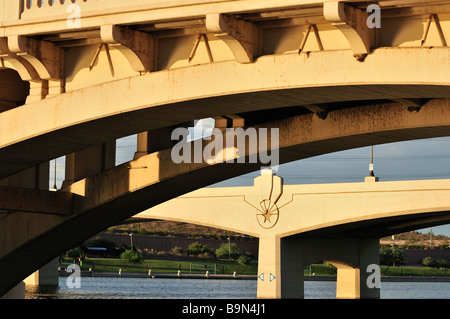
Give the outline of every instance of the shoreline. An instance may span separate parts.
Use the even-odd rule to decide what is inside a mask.
[[[204,274],[193,274],[161,273],[153,273],[150,275],[142,273],[121,273],[123,274],[108,272],[101,272],[81,271],[81,277],[93,277],[116,278],[137,278],[160,279],[209,279],[213,280],[217,279],[236,280],[257,280],[259,276],[253,275],[241,275],[233,276],[232,274],[218,275],[211,274],[207,276]],[[381,282],[450,282],[450,277],[428,276],[421,277],[419,276],[381,276]],[[308,276],[304,276],[304,281],[336,281],[337,277],[335,276]],[[60,269],[59,274],[60,277],[68,277],[70,274]]]

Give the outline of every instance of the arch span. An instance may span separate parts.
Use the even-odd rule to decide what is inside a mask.
[[[150,154],[97,175],[76,182],[63,191],[73,193],[73,199],[70,203],[71,216],[44,215],[21,213],[10,214],[0,221],[0,234],[6,238],[1,241],[3,256],[0,262],[0,271],[8,272],[10,276],[1,278],[1,292],[5,292],[33,271],[61,253],[101,231],[149,208],[189,192],[223,180],[260,169],[260,164],[230,164],[224,163],[212,165],[205,163],[175,164],[171,159],[171,150],[167,149]],[[419,112],[410,112],[403,105],[396,103],[389,103],[331,111],[325,122],[312,114],[304,114],[255,126],[268,128],[275,127],[280,129],[280,163],[287,162],[345,149],[404,140],[450,135],[450,99],[438,99],[429,101]],[[17,234],[10,233],[20,225],[27,225],[27,230]],[[24,260],[33,260],[33,263],[25,263]]]
[[[400,100],[407,103],[409,99],[450,98],[449,79],[450,56],[447,48],[381,48],[376,50],[362,63],[355,61],[350,50],[314,52],[308,55],[287,54],[261,57],[251,64],[240,64],[234,61],[221,62],[156,72],[145,75],[111,82],[59,95],[0,114],[0,179],[25,169],[67,154],[121,137],[209,117],[297,106],[305,111],[320,109],[316,105],[340,102],[384,100]]]

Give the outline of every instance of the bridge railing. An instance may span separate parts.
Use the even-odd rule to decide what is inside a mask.
[[[98,8],[106,9],[112,6],[116,6],[124,5],[124,1],[120,0],[50,0],[21,0],[20,9],[20,19],[27,19],[51,17],[68,15],[73,11],[73,7],[76,6],[82,10],[94,10]]]
[[[130,10],[130,1],[118,0],[18,0],[20,1],[13,0],[19,3],[18,11],[20,12],[20,19],[48,18],[52,18],[66,15],[66,17],[77,10],[82,14],[96,11],[110,13],[116,11],[113,9],[124,10]],[[133,0],[132,7],[131,9],[140,6],[153,5],[158,1],[152,0]],[[11,0],[1,0],[7,2]],[[166,1],[169,3],[174,1]]]
[[[4,20],[5,21],[10,21],[19,20],[22,12],[22,0],[17,1],[9,0],[0,0],[0,25],[3,25]]]

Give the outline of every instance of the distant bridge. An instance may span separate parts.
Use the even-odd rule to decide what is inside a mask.
[[[450,223],[450,180],[399,181],[395,182],[376,182],[374,177],[365,178],[367,182],[307,185],[283,185],[282,179],[268,171],[263,171],[262,175],[256,178],[254,187],[235,187],[205,188],[179,197],[154,207],[133,217],[139,220],[152,219],[160,219],[191,223],[223,229],[259,237],[258,274],[272,274],[276,280],[258,280],[258,298],[303,298],[303,269],[311,263],[324,260],[336,265],[338,269],[337,298],[379,298],[380,289],[369,289],[366,282],[372,273],[367,271],[368,265],[379,265],[379,239],[384,236],[427,227]]]

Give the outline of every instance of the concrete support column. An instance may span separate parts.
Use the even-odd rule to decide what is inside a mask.
[[[372,273],[369,269],[370,264],[379,266],[379,239],[373,239],[335,238],[329,240],[328,246],[323,246],[322,252],[323,256],[322,260],[329,262],[337,267],[337,275],[336,298],[341,299],[380,299],[380,288],[368,287],[367,280]]]
[[[135,160],[139,158],[148,154],[149,154],[148,149],[148,140],[149,132],[143,132],[138,134],[137,135],[137,149],[133,159]]]
[[[66,157],[66,161],[65,180],[62,187],[63,189],[73,183],[89,176],[92,176],[115,166],[116,142],[114,141],[94,146],[68,155]]]
[[[279,254],[281,262],[280,276],[281,278],[280,294],[273,293],[271,298],[280,298],[296,299],[304,298],[304,269],[309,265],[321,261],[326,261],[337,267],[336,299],[380,299],[380,289],[366,283],[374,278],[368,278],[374,275],[369,266],[374,265],[379,266],[379,239],[339,238],[303,238],[287,237],[281,239],[280,244],[281,249]],[[267,243],[265,247],[260,246],[260,253],[265,254],[265,258],[271,254],[267,251],[268,247]],[[262,282],[258,280],[258,294],[261,286],[262,293]],[[261,274],[263,270],[258,271]]]
[[[368,285],[368,281],[372,281],[372,276],[377,275],[368,267],[372,265],[380,266],[380,245],[378,237],[377,239],[361,239],[359,242],[359,249],[358,253],[360,269],[360,298],[365,299],[380,299],[380,288],[374,288]],[[381,278],[379,277],[376,279],[381,280]]]
[[[280,242],[280,238],[274,235],[265,237],[263,236],[259,238],[259,249],[258,272],[257,299],[277,299],[281,298],[281,275]]]
[[[58,271],[59,259],[57,258],[52,261],[46,265],[42,267],[38,271],[27,277],[24,281],[26,285],[35,286],[40,286],[40,287],[44,286],[57,287],[59,284],[59,276]]]
[[[360,299],[361,295],[360,293],[361,281],[360,282],[361,272],[359,268],[352,267],[344,263],[332,262],[332,264],[338,268],[337,274],[336,297],[338,299]]]

